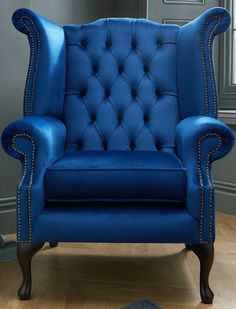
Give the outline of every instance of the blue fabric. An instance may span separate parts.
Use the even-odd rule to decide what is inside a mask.
[[[152,151],[140,151],[136,152],[126,151],[77,151],[79,152],[69,154],[60,159],[48,168],[46,174],[46,199],[49,201],[92,201],[134,201],[147,200],[158,201],[162,200],[171,201],[185,201],[186,178],[185,171],[179,159],[174,155],[168,153]]]
[[[86,203],[84,206],[70,207],[50,207],[44,208],[35,221],[33,227],[33,241],[37,242],[42,241],[58,241],[62,242],[66,241],[93,242],[109,242],[130,243],[135,242],[139,243],[174,242],[180,242],[199,243],[199,222],[191,216],[185,207],[170,205],[142,205],[130,206],[125,204],[120,206],[112,205],[87,206]]]
[[[216,35],[227,30],[230,24],[231,17],[227,10],[220,8],[213,8],[204,12],[201,16],[180,28],[177,44],[178,44],[177,53],[177,78],[180,116],[184,118],[196,115],[204,115],[217,118],[218,108],[218,104],[217,91],[215,81],[213,59],[212,55],[213,42]]]
[[[211,241],[215,239],[214,228],[214,216],[215,212],[214,203],[214,185],[213,185],[211,172],[212,162],[225,156],[232,148],[234,144],[234,136],[230,128],[219,120],[210,117],[202,116],[194,116],[185,119],[180,122],[177,127],[176,134],[177,153],[187,171],[187,189],[186,204],[189,211],[195,218],[199,219],[202,225],[202,241]]]
[[[31,51],[30,60],[25,90],[24,101],[24,116],[37,115],[44,115],[53,116],[57,118],[61,118],[63,113],[65,86],[66,52],[65,37],[64,32],[62,27],[47,20],[28,9],[19,9],[14,13],[12,18],[14,26],[21,32],[28,35],[29,42]]]
[[[215,240],[214,221],[214,187],[212,183],[211,168],[212,162],[226,155],[233,146],[234,138],[230,129],[216,118],[218,106],[213,67],[212,52],[214,37],[228,28],[230,21],[229,13],[224,8],[215,8],[205,12],[195,20],[182,27],[171,25],[162,25],[143,19],[102,19],[86,25],[69,25],[62,28],[27,9],[16,10],[12,18],[16,28],[27,35],[30,43],[30,60],[24,99],[24,118],[13,123],[4,130],[2,137],[3,147],[7,153],[22,162],[22,176],[17,191],[17,236],[19,241],[60,241],[167,242],[210,243]],[[106,203],[97,204],[100,200],[110,202]],[[56,205],[52,206],[52,200],[57,200]],[[167,206],[165,200],[172,201]]]
[[[30,116],[19,120],[9,125],[4,131],[2,137],[2,145],[7,153],[22,162],[22,177],[17,190],[17,204],[18,240],[20,239],[25,241],[29,239],[31,225],[33,220],[45,205],[45,194],[44,179],[46,168],[64,154],[65,136],[66,133],[64,125],[62,122],[54,118],[46,116]]]
[[[175,129],[179,118],[179,110],[177,102],[176,69],[176,43],[179,26],[161,25],[147,20],[123,19],[103,19],[87,25],[73,25],[64,27],[67,47],[66,86],[64,116],[64,120],[67,130],[67,147],[82,150],[157,150],[174,152]]]

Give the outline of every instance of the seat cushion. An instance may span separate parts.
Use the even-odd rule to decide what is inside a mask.
[[[46,172],[46,199],[51,202],[60,201],[76,202],[77,201],[118,201],[174,201],[176,202],[185,200],[186,179],[186,172],[178,158],[174,155],[169,153],[152,151],[141,151],[137,152],[125,151],[80,151],[67,154],[52,165]]]

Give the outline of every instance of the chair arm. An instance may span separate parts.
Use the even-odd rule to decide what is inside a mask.
[[[177,43],[177,78],[179,102],[181,117],[184,118],[196,115],[203,115],[217,118],[218,102],[214,71],[213,58],[212,60],[213,52],[212,54],[213,43],[215,36],[227,30],[230,24],[231,18],[229,13],[225,8],[211,8],[197,18],[180,28],[179,31]]]
[[[199,219],[201,215],[199,202],[203,203],[202,198],[202,190],[205,190],[205,199],[209,190],[212,194],[213,186],[211,175],[211,163],[215,160],[222,158],[231,150],[234,144],[234,136],[230,128],[222,122],[213,118],[205,116],[194,116],[182,120],[178,125],[176,131],[176,144],[178,157],[181,159],[184,166],[187,170],[187,206],[192,215],[196,218]]]
[[[5,151],[10,155],[22,162],[22,177],[17,192],[18,216],[18,223],[27,221],[30,227],[32,221],[37,215],[43,207],[45,203],[44,184],[44,177],[46,169],[49,166],[64,153],[66,130],[64,125],[61,121],[51,117],[45,116],[29,116],[16,121],[9,125],[4,131],[2,135],[2,144]],[[18,239],[29,240],[30,238],[30,234],[27,229],[22,231],[23,235],[19,235]]]
[[[66,52],[65,43],[65,36],[63,28],[60,26],[47,20],[28,9],[23,8],[16,10],[12,17],[13,23],[17,30],[27,35],[28,37],[30,48],[30,58],[27,78],[24,99],[24,116],[37,115],[46,115],[58,118],[60,118],[63,112],[65,83]]]

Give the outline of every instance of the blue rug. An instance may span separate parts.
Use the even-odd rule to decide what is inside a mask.
[[[155,305],[148,300],[144,300],[140,301],[136,303],[134,303],[120,309],[163,309],[160,307]]]
[[[3,236],[4,243],[4,247],[1,247],[0,250],[0,263],[2,263],[15,260],[16,258],[16,242],[5,236]]]

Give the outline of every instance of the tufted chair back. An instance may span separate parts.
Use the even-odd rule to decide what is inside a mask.
[[[67,140],[66,147],[67,151],[88,150],[157,150],[175,153],[175,131],[179,118],[176,75],[176,41],[179,27],[172,25],[161,25],[144,19],[112,19],[102,19],[86,25],[69,25],[64,27],[66,42],[66,81],[64,111],[63,115],[67,131]]]

